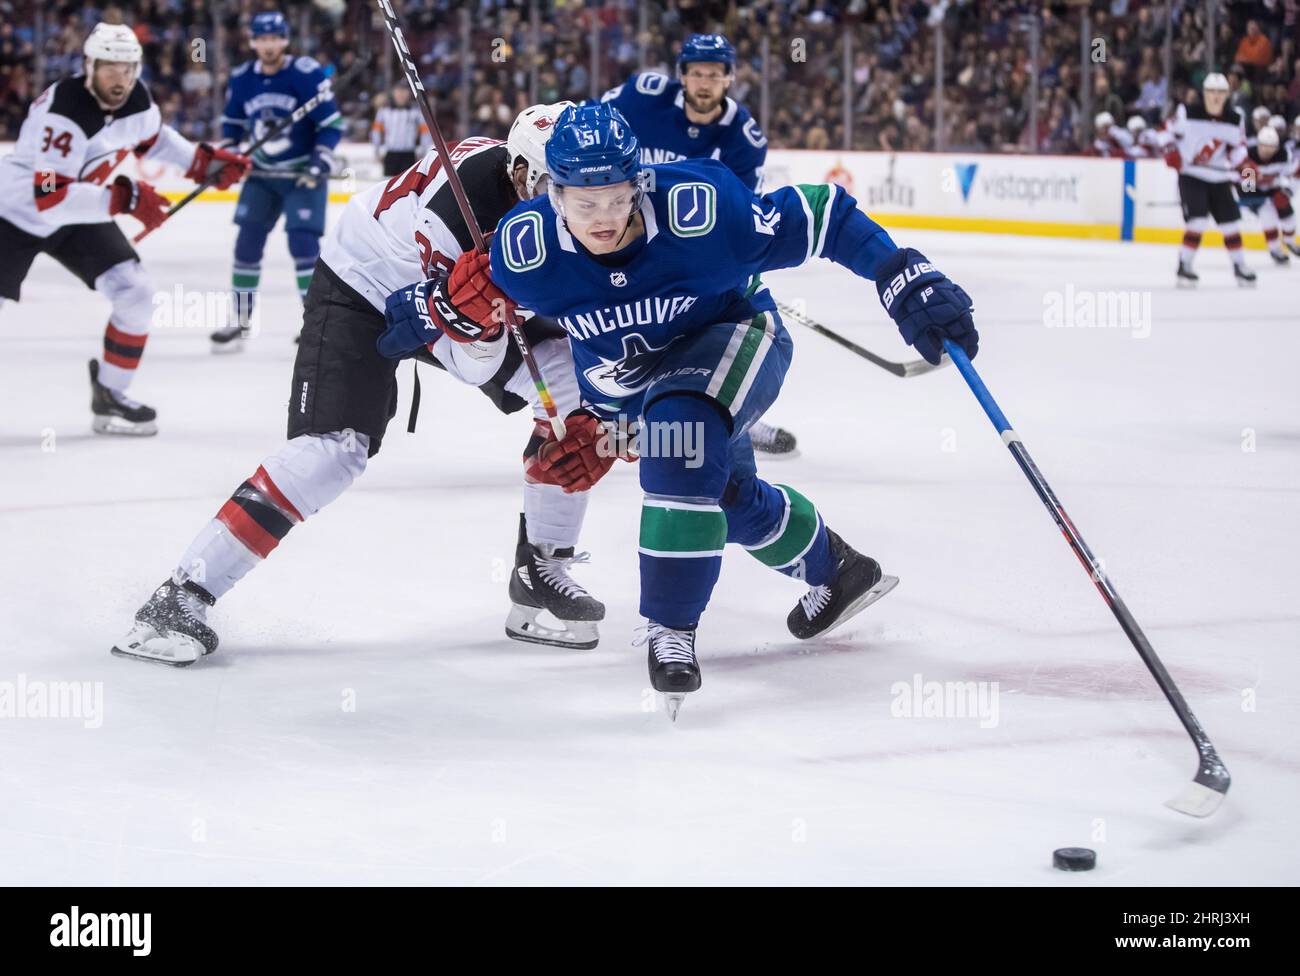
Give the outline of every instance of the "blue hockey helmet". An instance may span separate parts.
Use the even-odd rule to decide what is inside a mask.
[[[683,43],[677,62],[678,71],[683,70],[688,63],[719,63],[725,65],[729,72],[734,70],[736,59],[736,51],[724,35],[718,34],[691,34]]]
[[[283,14],[278,11],[267,11],[255,15],[252,19],[250,29],[252,38],[267,36],[282,36],[287,38],[289,34],[288,24]]]
[[[569,107],[556,119],[554,131],[545,148],[545,162],[554,186],[602,186],[631,181],[638,182],[641,169],[638,142],[623,115],[613,106],[606,103]]]

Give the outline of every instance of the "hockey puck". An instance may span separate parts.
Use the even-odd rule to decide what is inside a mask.
[[[1094,869],[1096,862],[1096,853],[1090,849],[1069,847],[1055,850],[1053,854],[1053,867],[1059,870],[1068,871],[1088,871]]]

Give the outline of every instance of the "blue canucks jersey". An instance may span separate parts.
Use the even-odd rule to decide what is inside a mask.
[[[641,163],[647,165],[691,159],[710,158],[722,161],[751,191],[760,189],[768,142],[748,110],[729,97],[724,98],[722,115],[714,122],[703,126],[690,122],[686,116],[682,83],[659,73],[643,72],[631,76],[625,83],[605,93],[600,101],[614,105],[627,120],[641,148]]]
[[[761,196],[752,192],[723,164],[708,159],[653,166],[653,192],[646,193],[639,210],[645,226],[645,237],[617,254],[596,259],[569,233],[546,195],[517,204],[503,221],[491,244],[491,272],[494,282],[521,307],[556,319],[568,332],[584,402],[606,417],[641,414],[641,394],[659,375],[658,367],[676,341],[717,323],[738,322],[775,309],[774,301],[758,277],[762,272],[801,265],[813,256],[830,259],[868,280],[896,246],[881,227],[857,209],[855,199],[834,184],[786,186]]]
[[[264,74],[256,60],[243,63],[231,73],[222,121],[222,137],[245,143],[259,139],[274,125],[317,94],[322,87],[329,90],[330,80],[319,63],[310,57],[286,58],[284,66],[273,74]],[[332,94],[285,133],[270,141],[253,155],[254,169],[304,169],[316,147],[332,150],[343,136],[343,121]]]

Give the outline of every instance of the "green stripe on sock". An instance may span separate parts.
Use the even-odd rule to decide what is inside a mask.
[[[640,548],[642,552],[684,555],[690,554],[709,555],[720,554],[725,546],[727,527],[726,518],[720,508],[671,508],[658,505],[647,499],[643,504],[640,528]]]
[[[748,371],[759,345],[765,333],[766,313],[761,313],[751,321],[749,330],[742,341],[717,397],[719,404],[729,408]]]
[[[239,290],[256,290],[260,282],[260,274],[254,274],[232,273],[232,287]]]
[[[775,485],[787,497],[787,516],[785,524],[777,536],[757,548],[749,548],[750,553],[761,562],[772,568],[781,568],[792,564],[806,553],[815,539],[819,523],[817,511],[812,502],[789,486]]]

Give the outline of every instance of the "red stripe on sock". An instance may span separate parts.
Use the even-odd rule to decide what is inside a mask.
[[[255,522],[232,498],[224,504],[216,516],[244,546],[260,558],[267,558],[280,541]]]
[[[104,363],[128,370],[135,370],[139,364],[139,358],[128,358],[121,355],[105,348],[103,355]]]
[[[1234,234],[1225,236],[1224,241],[1226,247],[1231,250],[1240,249],[1242,246],[1242,237],[1238,234]]]
[[[1264,232],[1264,236],[1266,240],[1271,241],[1275,240],[1278,236],[1278,232],[1276,230],[1266,229]]]
[[[110,340],[120,345],[141,349],[145,346],[148,339],[148,334],[133,334],[124,332],[118,329],[110,322],[106,328],[105,339]]]
[[[1184,235],[1183,240],[1183,245],[1188,247],[1195,248],[1199,247],[1201,237],[1200,233],[1187,231]]]
[[[270,478],[264,467],[259,465],[255,473],[249,480],[251,484],[268,497],[287,515],[291,517],[297,522],[303,521],[303,517]]]

